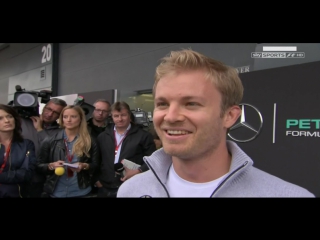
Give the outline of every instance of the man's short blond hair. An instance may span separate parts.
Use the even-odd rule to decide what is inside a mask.
[[[228,66],[221,62],[203,55],[195,51],[189,49],[185,49],[180,51],[173,51],[167,56],[161,59],[161,62],[156,69],[154,86],[153,87],[153,96],[155,96],[156,90],[157,85],[160,79],[168,75],[173,75],[188,71],[195,71],[199,70],[203,71],[207,79],[209,79],[216,87],[222,96],[221,107],[221,116],[223,116],[226,110],[230,107],[234,105],[238,105],[241,103],[244,91],[243,86],[236,69],[232,67]]]

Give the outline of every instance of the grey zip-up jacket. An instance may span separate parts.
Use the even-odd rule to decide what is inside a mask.
[[[316,196],[304,188],[276,177],[253,166],[253,161],[248,155],[239,148],[237,144],[231,141],[227,141],[227,145],[228,149],[232,155],[232,160],[229,172],[216,189],[212,191],[211,197],[289,197],[314,197]],[[168,171],[172,163],[171,156],[166,154],[162,148],[161,148],[148,157],[144,157],[144,160],[149,167],[149,171],[136,175],[124,182],[120,187],[117,194],[117,198],[126,197],[150,198],[169,197],[170,196],[166,188],[166,182]]]

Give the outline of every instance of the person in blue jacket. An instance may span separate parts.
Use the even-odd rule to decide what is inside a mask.
[[[11,106],[0,104],[0,198],[21,198],[26,196],[26,185],[31,179],[35,171],[36,163],[35,148],[34,144],[31,140],[23,138],[21,134],[21,122],[19,114]]]

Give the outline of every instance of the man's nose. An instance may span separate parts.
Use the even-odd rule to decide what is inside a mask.
[[[164,120],[170,122],[172,122],[183,121],[185,117],[184,116],[182,110],[180,106],[175,104],[171,104],[168,108],[166,113],[164,117]]]

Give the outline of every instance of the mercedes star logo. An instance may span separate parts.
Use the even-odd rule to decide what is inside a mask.
[[[228,136],[233,140],[239,142],[248,142],[256,138],[259,134],[261,130],[263,124],[263,120],[262,116],[260,112],[257,108],[252,105],[244,103],[243,102],[240,106],[242,110],[240,120],[237,121],[229,130]]]

